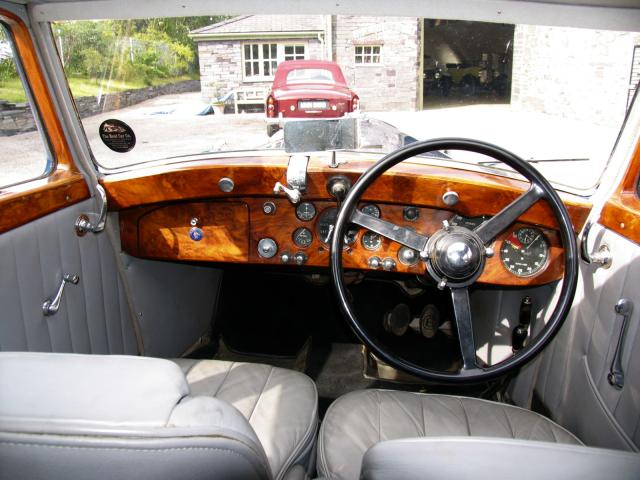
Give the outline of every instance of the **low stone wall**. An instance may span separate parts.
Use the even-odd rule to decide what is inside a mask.
[[[177,94],[198,91],[200,90],[200,80],[188,80],[179,82],[152,87],[122,91],[103,96],[99,103],[94,96],[76,98],[75,101],[81,118],[87,117],[106,112],[122,109],[162,95]],[[0,136],[9,136],[31,131],[36,129],[35,121],[28,103],[14,104],[4,101],[0,101]]]

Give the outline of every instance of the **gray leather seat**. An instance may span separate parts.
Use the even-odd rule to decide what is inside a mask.
[[[388,440],[422,437],[449,437],[454,436],[497,437],[581,445],[580,441],[569,432],[545,417],[518,407],[472,398],[381,390],[364,390],[350,393],[336,400],[329,409],[323,421],[319,436],[317,465],[319,474],[332,479],[355,480],[359,478],[362,460],[366,451],[375,445]]]
[[[317,400],[318,396],[314,381],[299,372],[265,365],[209,360],[178,359],[174,361],[180,366],[186,377],[192,395],[213,397],[230,404],[242,413],[255,432],[265,452],[275,479],[282,478],[292,466],[303,465],[310,470],[313,462],[318,420]]]
[[[0,359],[0,479],[60,479],[91,478],[95,480],[118,478],[155,479],[245,479],[302,478],[310,466],[317,424],[317,395],[314,383],[303,374],[266,366],[212,361],[177,361],[190,376],[191,386],[176,362],[144,357],[2,352]]]

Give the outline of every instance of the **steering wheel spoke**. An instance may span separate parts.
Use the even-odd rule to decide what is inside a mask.
[[[451,288],[451,292],[453,303],[455,317],[463,363],[462,370],[473,370],[477,368],[475,343],[474,339],[468,288]]]
[[[489,243],[493,240],[539,200],[544,197],[544,190],[533,182],[530,189],[504,208],[496,215],[476,228],[474,231],[485,245]]]
[[[351,222],[367,229],[412,249],[420,252],[424,250],[426,246],[429,237],[424,235],[419,234],[410,229],[406,228],[364,213],[358,210],[354,210],[350,220]]]

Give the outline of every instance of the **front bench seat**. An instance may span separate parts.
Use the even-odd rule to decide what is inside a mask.
[[[241,412],[223,399],[191,394],[183,372],[174,362],[155,358],[66,354],[1,352],[0,360],[0,479],[90,479],[134,478],[141,480],[178,479],[243,479],[304,478],[306,469],[299,462],[312,450],[316,426],[317,396],[313,382],[302,374],[259,365],[221,363],[212,360],[196,362],[190,368],[190,376],[199,371],[210,382],[219,382],[221,395],[228,395],[242,408],[249,402],[253,405],[251,413]],[[272,465],[262,445],[263,438],[273,448],[272,441],[282,439],[276,458],[282,460]],[[261,428],[263,437],[259,438],[248,419]],[[268,408],[273,409],[274,417],[269,419]],[[292,388],[297,393],[288,398]],[[287,408],[290,415],[281,413]]]
[[[349,393],[336,400],[327,411],[319,434],[317,467],[320,476],[336,480],[355,480],[359,479],[363,455],[373,446],[389,440],[423,437],[496,437],[580,445],[580,441],[569,432],[545,417],[531,411],[510,405],[473,398],[384,390],[363,390]]]

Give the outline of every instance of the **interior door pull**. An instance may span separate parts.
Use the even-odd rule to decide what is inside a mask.
[[[615,306],[615,312],[623,317],[617,344],[616,348],[608,376],[608,380],[611,385],[618,389],[622,389],[624,385],[624,373],[622,367],[622,351],[625,339],[628,323],[633,311],[633,304],[631,300],[625,299],[620,299]]]
[[[603,268],[608,269],[612,263],[612,255],[608,245],[602,244],[597,251],[589,252],[588,247],[588,241],[589,233],[594,222],[588,221],[583,230],[581,238],[579,239],[580,253],[582,259],[585,263],[596,266],[596,268]]]
[[[66,283],[78,284],[79,280],[79,275],[72,275],[64,274],[61,283],[56,294],[53,299],[48,299],[43,303],[42,308],[44,316],[49,316],[53,315],[59,311],[60,304]]]

